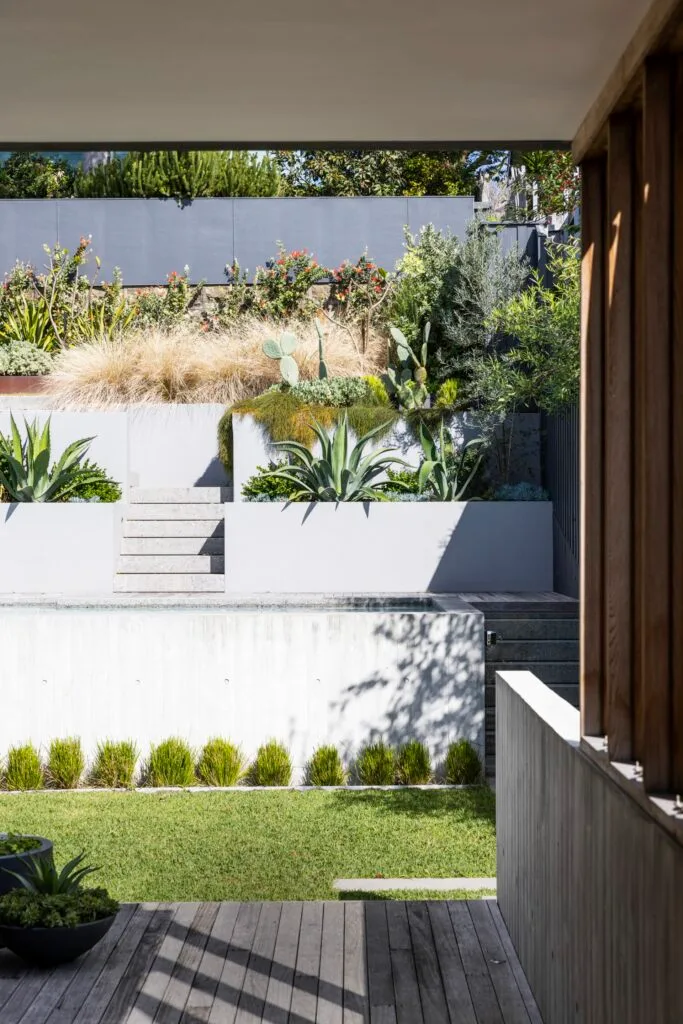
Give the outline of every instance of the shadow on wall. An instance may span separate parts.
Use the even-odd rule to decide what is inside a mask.
[[[375,635],[395,647],[398,653],[396,662],[382,671],[376,670],[360,682],[349,685],[331,709],[341,726],[349,705],[375,692],[389,694],[382,719],[366,723],[367,741],[381,740],[397,746],[411,739],[417,739],[428,744],[438,774],[449,743],[464,737],[472,741],[483,758],[484,748],[484,636],[483,616],[475,611],[456,614],[387,614],[376,626]]]

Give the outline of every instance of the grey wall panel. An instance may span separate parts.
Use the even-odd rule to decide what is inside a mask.
[[[43,248],[44,243],[52,246],[57,243],[58,237],[57,214],[57,203],[53,201],[33,200],[0,200],[0,277],[10,270],[17,260],[33,264],[39,271],[43,271],[47,262],[47,258]]]
[[[464,237],[467,224],[472,220],[474,213],[473,201],[471,197],[412,197],[407,199],[408,216],[406,223],[413,235],[417,234],[426,224],[432,224],[442,230],[449,231],[459,237]]]

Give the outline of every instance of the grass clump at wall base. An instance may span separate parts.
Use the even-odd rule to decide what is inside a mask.
[[[197,774],[199,779],[204,785],[225,787],[236,786],[245,775],[246,765],[240,748],[228,741],[220,738],[213,738],[206,743],[201,753],[197,766]]]
[[[469,740],[462,739],[449,745],[444,764],[444,773],[446,782],[452,785],[473,785],[482,781],[482,764],[477,750]]]
[[[316,749],[309,762],[306,775],[308,784],[314,786],[344,786],[346,782],[346,773],[337,749],[333,746],[322,746]]]
[[[271,740],[259,747],[250,772],[250,780],[253,785],[260,786],[287,786],[291,784],[292,770],[291,758],[287,749],[279,741]]]
[[[146,775],[147,785],[154,787],[187,787],[195,785],[196,781],[192,752],[188,744],[180,738],[169,738],[156,746],[152,746],[148,762]]]
[[[62,789],[73,789],[79,786],[85,767],[85,762],[80,739],[73,737],[61,739],[51,741],[46,769],[46,777],[50,787]]]
[[[432,777],[432,768],[429,750],[425,744],[417,740],[412,740],[400,746],[396,761],[396,776],[399,783],[406,785],[423,785],[429,783]]]
[[[383,740],[363,747],[356,760],[355,769],[358,780],[362,785],[393,785],[395,781],[396,769],[396,759],[394,750],[383,742]]]
[[[44,782],[43,772],[39,755],[35,747],[30,744],[9,748],[7,756],[4,777],[5,788],[9,790],[31,790],[42,789]]]
[[[129,789],[134,786],[136,765],[138,758],[138,750],[136,744],[132,741],[122,741],[116,742],[108,740],[98,744],[97,751],[91,773],[92,785],[110,788],[122,788]]]

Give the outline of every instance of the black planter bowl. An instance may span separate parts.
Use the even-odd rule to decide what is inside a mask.
[[[116,913],[98,921],[84,923],[73,927],[25,927],[0,925],[0,942],[22,959],[32,965],[40,967],[50,967],[70,962],[88,951],[100,941],[108,931],[116,918]]]
[[[40,839],[41,846],[25,852],[0,856],[0,896],[19,886],[19,881],[7,872],[14,872],[25,873],[30,865],[31,859],[43,859],[52,857],[53,844],[50,840],[40,837],[29,837]],[[4,833],[0,835],[0,839],[6,837]]]

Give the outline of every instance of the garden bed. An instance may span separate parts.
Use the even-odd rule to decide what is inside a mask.
[[[92,862],[103,866],[96,879],[119,900],[283,900],[335,898],[333,883],[336,878],[398,878],[495,877],[495,796],[488,787],[456,791],[433,787],[429,791],[375,792],[343,792],[161,793],[144,796],[136,793],[66,794],[57,801],[44,794],[0,795],[0,818],[12,831],[37,832],[51,837],[60,863],[86,848]]]

